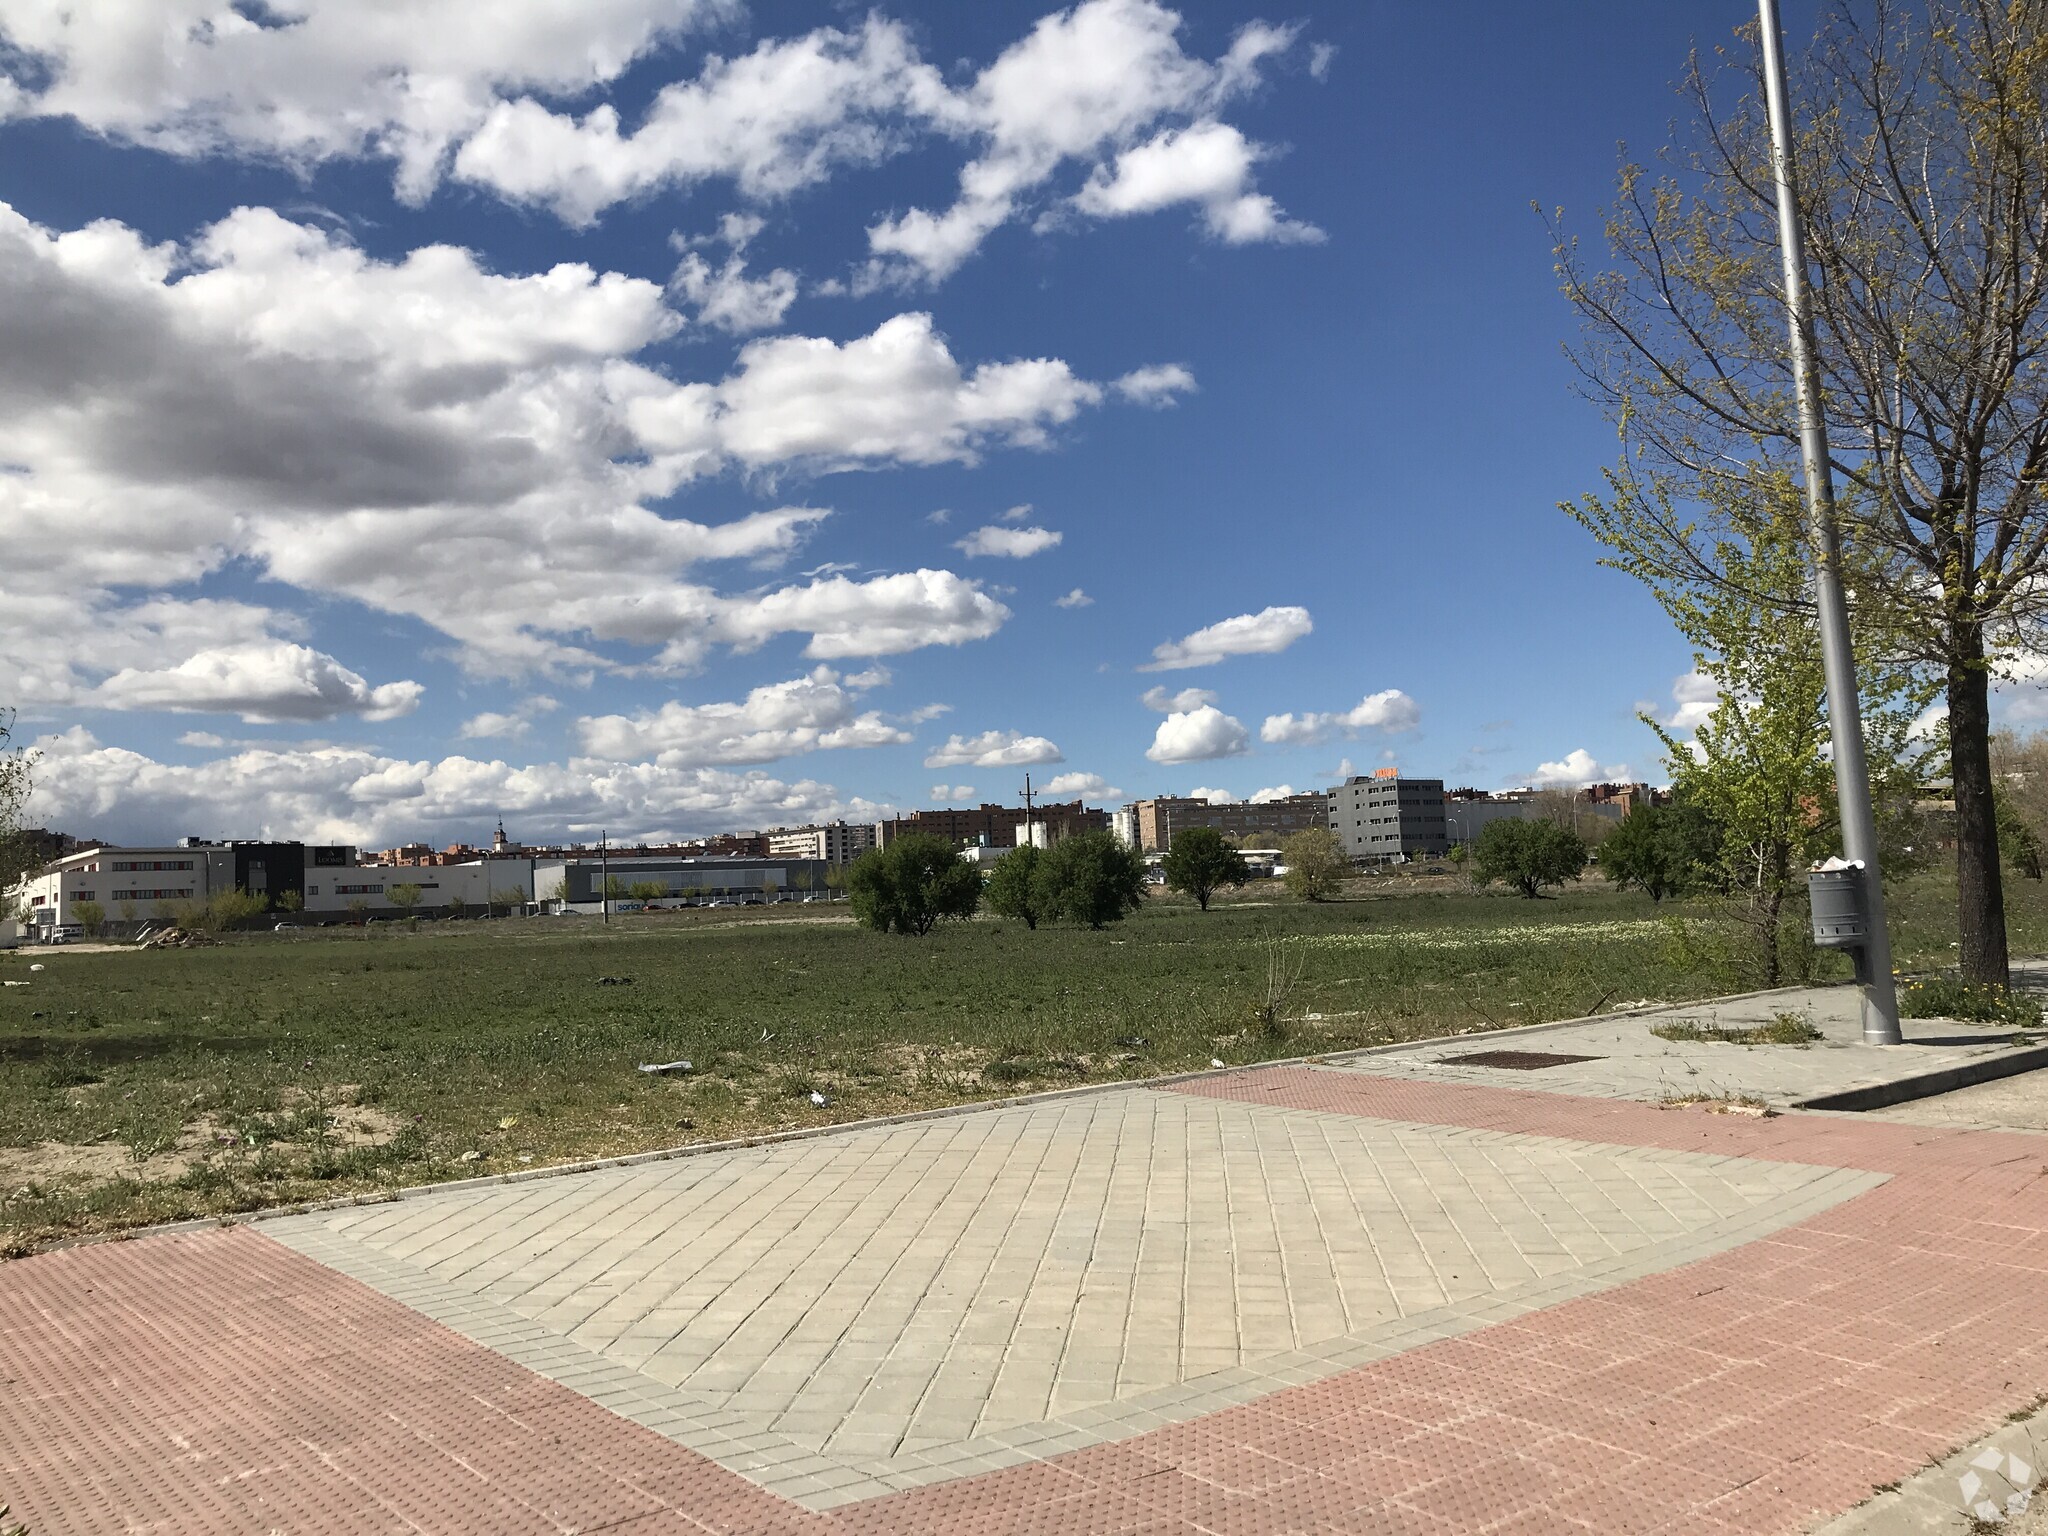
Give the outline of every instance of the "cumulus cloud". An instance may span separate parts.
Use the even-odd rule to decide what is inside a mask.
[[[1711,678],[1697,669],[1674,679],[1671,692],[1675,708],[1662,720],[1667,728],[1676,732],[1691,732],[1709,718],[1719,701],[1719,688]]]
[[[1301,792],[1291,785],[1284,784],[1262,788],[1249,797],[1250,804],[1263,804],[1294,797]]]
[[[585,756],[608,761],[650,760],[663,767],[723,766],[765,763],[818,750],[906,744],[912,735],[875,711],[861,709],[860,696],[873,679],[857,674],[848,678],[823,665],[804,677],[752,689],[744,701],[690,705],[671,700],[654,710],[579,718],[576,728]]]
[[[1115,800],[1122,798],[1123,790],[1112,785],[1099,774],[1084,772],[1069,772],[1055,776],[1042,787],[1042,792],[1049,797],[1071,797]]]
[[[1153,743],[1145,755],[1154,762],[1165,764],[1204,761],[1245,754],[1250,748],[1250,734],[1240,721],[1223,713],[1213,705],[1205,704],[1193,710],[1171,712],[1157,727]]]
[[[1262,724],[1260,738],[1268,744],[1301,745],[1319,744],[1339,734],[1352,735],[1370,728],[1394,734],[1414,729],[1420,722],[1419,706],[1400,689],[1391,689],[1368,695],[1349,711],[1290,713],[1268,716]]]
[[[229,835],[380,847],[417,839],[438,843],[481,839],[501,813],[517,836],[533,842],[592,840],[604,829],[618,842],[665,841],[739,827],[788,825],[836,819],[872,821],[894,809],[842,795],[829,784],[750,771],[582,760],[521,764],[456,756],[413,761],[346,746],[250,748],[190,765],[175,765],[102,743],[81,727],[32,742],[46,762],[33,802],[37,818],[125,842],[145,842],[178,828],[220,829]]]
[[[1038,527],[1005,527],[989,525],[975,530],[954,545],[970,558],[987,557],[1025,558],[1058,546],[1063,540],[1063,533]]]
[[[766,330],[779,326],[798,295],[799,281],[794,271],[778,267],[757,278],[747,277],[745,257],[734,253],[715,269],[699,252],[686,252],[670,280],[670,288],[696,307],[698,322],[735,334]]]
[[[934,801],[941,803],[971,799],[976,793],[974,786],[968,785],[947,785],[942,783],[931,786],[930,794]]]
[[[1103,170],[1105,157],[1132,153],[1144,137],[1174,133],[1174,119],[1209,121],[1225,103],[1257,84],[1263,62],[1291,47],[1296,32],[1255,22],[1240,30],[1227,53],[1213,63],[1188,55],[1178,43],[1179,15],[1152,0],[1088,0],[1045,17],[944,105],[949,130],[981,142],[981,153],[961,170],[957,200],[941,213],[917,207],[870,226],[871,282],[893,277],[944,278],[972,256],[986,238],[1016,216],[1065,163],[1079,161],[1106,178],[1104,190],[1080,209],[1099,218],[1140,211],[1134,191],[1111,193],[1123,180],[1118,166]],[[1225,209],[1231,204],[1212,173],[1199,189]],[[1234,195],[1250,199],[1248,159]],[[1233,225],[1249,230],[1254,218],[1245,213]],[[1264,217],[1276,226],[1285,221],[1270,207]]]
[[[1234,655],[1279,653],[1312,631],[1313,625],[1307,608],[1297,606],[1269,607],[1256,614],[1240,615],[1200,629],[1180,640],[1167,642],[1155,647],[1152,661],[1139,667],[1140,671],[1178,670],[1214,664]]]
[[[487,711],[473,716],[461,725],[459,735],[465,739],[497,739],[514,740],[524,737],[531,728],[531,721],[519,714]]]
[[[1099,166],[1071,204],[1082,213],[1101,219],[1147,213],[1180,204],[1197,204],[1209,234],[1232,245],[1266,241],[1315,242],[1325,237],[1315,226],[1286,218],[1271,197],[1252,191],[1253,167],[1266,152],[1228,124],[1208,120],[1183,129],[1170,129],[1119,154],[1113,165]]]
[[[1632,776],[1627,763],[1601,764],[1584,748],[1574,750],[1558,761],[1541,763],[1528,777],[1527,783],[1538,788],[1573,788],[1596,782],[1629,782]]]
[[[732,373],[717,382],[678,382],[637,358],[681,324],[658,285],[569,263],[528,276],[488,272],[466,250],[433,245],[388,262],[268,210],[240,209],[184,246],[154,245],[114,222],[55,232],[0,206],[0,352],[14,360],[0,383],[0,526],[10,572],[0,651],[25,703],[78,703],[106,674],[173,670],[209,651],[300,642],[297,620],[257,605],[172,595],[238,561],[269,580],[416,620],[453,638],[459,661],[476,673],[699,667],[712,648],[801,633],[818,660],[960,643],[994,633],[1009,611],[975,583],[939,570],[821,579],[749,592],[720,591],[701,571],[713,561],[776,562],[797,549],[826,511],[790,505],[702,523],[650,504],[719,470],[971,462],[995,444],[1035,445],[1103,391],[1051,358],[962,366],[924,315],[902,315],[847,343],[789,335],[745,346]]]
[[[1054,606],[1065,609],[1075,609],[1093,605],[1095,600],[1081,588],[1076,587],[1064,595],[1054,600]]]
[[[1062,762],[1064,758],[1059,748],[1045,737],[1024,735],[1015,731],[991,730],[972,737],[955,734],[924,759],[924,766],[931,768],[965,766],[992,768]]]
[[[1196,382],[1192,371],[1178,364],[1148,366],[1134,370],[1113,381],[1112,387],[1125,399],[1139,405],[1154,407],[1163,407],[1176,404],[1179,396],[1196,388]]]
[[[125,668],[112,674],[79,702],[104,708],[192,713],[233,713],[252,723],[326,720],[345,714],[383,721],[413,712],[425,689],[417,682],[405,681],[373,686],[330,656],[299,644],[272,641],[197,652],[172,667],[156,669]]]
[[[423,203],[446,178],[587,227],[612,206],[721,180],[753,206],[789,197],[845,169],[870,166],[939,138],[972,147],[951,209],[912,209],[872,224],[864,282],[947,275],[994,230],[1028,209],[1065,165],[1088,173],[1081,195],[1049,200],[1075,217],[1112,218],[1188,202],[1214,237],[1233,242],[1314,238],[1252,186],[1252,166],[1266,154],[1218,115],[1259,82],[1265,64],[1293,46],[1296,30],[1250,22],[1216,60],[1189,56],[1178,43],[1179,16],[1155,0],[1090,0],[1045,17],[972,78],[955,86],[921,57],[907,27],[884,17],[762,41],[736,57],[709,54],[693,77],[664,83],[629,124],[609,100],[579,112],[567,103],[605,87],[688,27],[739,13],[738,0],[522,0],[487,8],[445,0],[380,11],[333,0],[293,0],[287,23],[216,0],[107,0],[90,8],[17,7],[0,39],[25,66],[0,79],[0,112],[73,119],[90,132],[188,157],[224,154],[277,160],[302,171],[341,157],[390,162],[400,198]],[[733,316],[780,297],[780,286],[755,291]]]
[[[1187,713],[1219,701],[1220,695],[1210,690],[1192,687],[1172,692],[1163,686],[1154,686],[1141,695],[1141,702],[1146,708],[1164,713]]]
[[[1188,798],[1205,801],[1211,804],[1233,804],[1238,802],[1238,796],[1226,789],[1213,787],[1199,786],[1189,792]]]
[[[202,0],[98,0],[92,7],[15,6],[4,20],[5,41],[37,67],[19,74],[8,106],[15,115],[68,116],[93,132],[179,155],[254,154],[302,168],[337,157],[374,156],[395,162],[400,195],[421,199],[436,183],[452,145],[478,129],[502,91],[522,89],[572,94],[605,84],[657,43],[694,23],[735,9],[722,0],[524,0],[481,8],[464,0],[417,0],[400,7],[363,6],[340,0],[294,0],[281,13]]]

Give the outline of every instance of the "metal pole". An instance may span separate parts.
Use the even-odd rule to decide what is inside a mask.
[[[608,833],[601,830],[600,847],[600,884],[602,921],[608,926],[609,919],[608,835]]]
[[[1801,425],[1801,455],[1815,569],[1815,600],[1823,657],[1838,801],[1846,859],[1861,865],[1870,937],[1856,956],[1865,1044],[1896,1044],[1902,1041],[1868,778],[1854,657],[1840,573],[1841,557],[1807,279],[1806,261],[1792,157],[1792,138],[1777,0],[1759,0],[1760,30],[1793,363]]]

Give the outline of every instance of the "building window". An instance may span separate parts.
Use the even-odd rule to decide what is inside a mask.
[[[96,892],[89,890],[76,890],[71,897],[73,901],[93,901],[97,899]]]

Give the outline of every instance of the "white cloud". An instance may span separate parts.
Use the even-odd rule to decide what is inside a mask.
[[[992,768],[1062,762],[1063,755],[1054,743],[1044,737],[1024,735],[1015,731],[989,730],[971,738],[956,734],[924,759],[924,766],[931,768],[965,766]]]
[[[670,280],[671,288],[697,307],[698,322],[736,334],[770,329],[779,326],[798,295],[799,283],[795,272],[779,267],[758,278],[747,278],[745,258],[735,253],[715,270],[700,253],[686,252]]]
[[[1061,597],[1054,600],[1054,605],[1064,609],[1076,609],[1093,605],[1095,600],[1081,588],[1076,587]]]
[[[633,714],[579,718],[576,728],[585,756],[608,761],[650,761],[672,768],[758,764],[818,750],[906,744],[912,735],[874,711],[860,709],[860,694],[873,680],[861,675],[846,677],[822,665],[805,677],[751,689],[744,701],[688,705],[675,701]]]
[[[1695,669],[1675,679],[1672,688],[1672,697],[1676,707],[1663,721],[1667,729],[1680,733],[1694,731],[1709,718],[1719,701],[1719,689],[1714,679]]]
[[[1123,790],[1110,784],[1101,775],[1085,772],[1069,772],[1055,776],[1044,785],[1041,792],[1048,797],[1074,797],[1087,799],[1116,800],[1122,798]]]
[[[1266,718],[1260,731],[1261,740],[1269,744],[1304,745],[1318,744],[1338,734],[1351,735],[1368,728],[1396,734],[1416,728],[1420,720],[1419,706],[1400,689],[1387,689],[1367,696],[1349,711],[1274,715]]]
[[[1175,670],[1210,665],[1235,655],[1280,653],[1314,628],[1308,610],[1299,606],[1269,607],[1256,614],[1240,615],[1200,629],[1180,640],[1167,642],[1155,647],[1152,661],[1137,669],[1141,671]]]
[[[1202,786],[1198,786],[1189,792],[1188,798],[1205,801],[1211,804],[1237,804],[1239,797],[1226,789]]]
[[[13,114],[70,117],[95,133],[188,157],[227,152],[268,156],[302,168],[336,157],[371,155],[395,161],[400,193],[416,200],[432,189],[451,146],[482,123],[498,93],[513,88],[573,94],[610,81],[653,45],[691,23],[733,10],[721,0],[519,0],[481,8],[467,0],[416,0],[404,5],[365,5],[336,0],[294,0],[271,11],[287,24],[271,24],[256,10],[207,0],[96,0],[92,6],[12,6],[4,21],[5,41],[43,67],[13,93]]]
[[[1163,686],[1154,686],[1141,695],[1141,702],[1146,708],[1163,713],[1187,713],[1218,702],[1220,697],[1215,691],[1192,687],[1172,692]]]
[[[1024,503],[1010,507],[998,515],[999,521],[1011,523],[1021,523],[1027,521],[1033,510],[1032,504]]]
[[[709,57],[697,78],[663,86],[636,127],[624,132],[616,108],[602,103],[579,119],[529,98],[496,103],[453,160],[454,176],[520,202],[545,204],[567,223],[586,226],[613,204],[714,179],[731,179],[750,200],[776,199],[824,180],[840,166],[872,164],[910,145],[913,136],[949,112],[951,98],[936,70],[921,61],[902,24],[871,15],[857,32],[824,27],[797,38],[768,40],[738,58]]]
[[[78,701],[89,706],[128,710],[160,710],[183,713],[235,713],[248,722],[318,721],[349,713],[370,720],[388,720],[414,711],[425,689],[414,681],[373,685],[326,654],[289,642],[270,642],[201,651],[166,669],[123,668]]]
[[[1223,713],[1213,705],[1205,704],[1193,710],[1172,712],[1158,725],[1153,743],[1145,755],[1154,762],[1168,764],[1211,760],[1247,753],[1250,743],[1249,733],[1240,721]]]
[[[301,641],[298,621],[269,608],[188,596],[191,584],[240,561],[264,578],[416,620],[453,638],[463,665],[482,673],[700,666],[711,647],[803,633],[821,660],[984,638],[1009,616],[1001,603],[954,573],[932,570],[723,593],[698,570],[715,561],[773,562],[793,552],[827,512],[791,505],[704,524],[648,504],[720,469],[969,462],[992,443],[1036,444],[1102,391],[1049,358],[962,368],[923,315],[901,315],[850,343],[787,336],[746,346],[732,375],[716,383],[679,383],[635,360],[680,324],[657,285],[569,264],[527,276],[493,274],[455,247],[425,247],[388,263],[267,210],[241,209],[184,247],[153,245],[113,222],[57,233],[0,210],[0,401],[0,546],[8,550],[8,601],[0,654],[24,704],[79,702],[106,673],[173,670],[206,652]]]
[[[1077,378],[1064,361],[1044,358],[982,364],[968,374],[956,361],[927,313],[905,313],[885,321],[870,335],[841,345],[822,338],[780,337],[751,342],[740,354],[738,372],[718,390],[717,443],[741,462],[754,467],[795,462],[828,468],[887,462],[916,464],[975,463],[982,448],[997,444],[1044,446],[1051,430],[1102,399],[1101,386]],[[685,417],[685,436],[693,439],[694,420]]]
[[[1326,80],[1330,64],[1338,51],[1337,45],[1325,42],[1320,42],[1312,45],[1310,52],[1309,71],[1312,78],[1318,81]]]
[[[423,203],[446,177],[586,227],[610,207],[723,180],[757,206],[922,145],[936,135],[975,145],[954,206],[941,214],[915,208],[869,227],[870,262],[859,282],[946,275],[1031,201],[1071,162],[1092,173],[1080,203],[1095,217],[1191,200],[1218,239],[1309,238],[1251,186],[1251,166],[1263,153],[1217,117],[1222,108],[1258,84],[1266,61],[1292,47],[1296,29],[1249,23],[1214,62],[1188,56],[1178,44],[1179,15],[1153,0],[1090,0],[1048,16],[957,89],[922,59],[904,24],[871,14],[861,25],[762,40],[738,57],[708,56],[694,77],[664,83],[630,124],[608,100],[578,114],[569,103],[603,89],[686,27],[739,14],[738,0],[515,0],[489,8],[453,0],[367,7],[338,0],[291,0],[284,25],[219,0],[103,0],[91,7],[15,6],[0,41],[30,66],[0,80],[0,113],[72,118],[90,132],[184,156],[226,155],[278,160],[302,172],[339,157],[390,162],[401,198]]]
[[[177,830],[382,847],[416,839],[437,843],[484,838],[501,813],[516,836],[535,842],[592,840],[605,829],[616,842],[661,841],[725,830],[839,819],[870,822],[894,811],[812,780],[784,780],[763,772],[580,760],[519,764],[459,756],[413,761],[346,746],[251,748],[188,766],[163,763],[136,752],[105,746],[81,727],[35,741],[46,762],[33,802],[36,818],[125,842],[157,841]]]
[[[976,793],[974,786],[968,785],[948,785],[941,783],[931,787],[930,793],[933,800],[942,804],[971,799]]]
[[[531,721],[521,714],[485,711],[473,716],[462,724],[459,734],[464,739],[497,739],[514,740],[524,737],[531,729]]]
[[[1631,773],[1627,763],[1601,764],[1582,748],[1574,750],[1558,761],[1540,763],[1526,781],[1536,788],[1570,788],[1598,782],[1631,782]]]
[[[1104,218],[1150,213],[1181,203],[1199,204],[1208,233],[1229,244],[1264,242],[1318,242],[1325,237],[1314,226],[1284,217],[1271,197],[1252,191],[1253,167],[1266,152],[1228,124],[1208,120],[1183,129],[1169,129],[1117,156],[1113,166],[1099,166],[1071,204],[1085,215]]]
[[[1126,400],[1139,405],[1161,408],[1176,404],[1179,395],[1197,389],[1193,373],[1181,364],[1166,364],[1142,367],[1126,374],[1113,381],[1112,387]]]
[[[1250,804],[1263,804],[1294,797],[1301,792],[1291,785],[1284,784],[1262,788],[1249,797]]]
[[[1058,546],[1063,540],[1063,533],[1038,527],[1008,528],[988,524],[975,530],[954,545],[970,558],[987,557],[1025,558]]]
[[[946,105],[948,126],[983,143],[982,153],[961,170],[958,199],[941,214],[918,208],[870,226],[868,242],[877,259],[867,275],[870,283],[892,277],[944,278],[971,256],[986,237],[1017,214],[1031,196],[1071,159],[1095,164],[1173,117],[1209,118],[1226,101],[1256,84],[1263,60],[1290,47],[1294,32],[1254,22],[1241,30],[1226,56],[1212,64],[1185,54],[1176,38],[1180,17],[1154,0],[1086,0],[1070,9],[1046,16]]]

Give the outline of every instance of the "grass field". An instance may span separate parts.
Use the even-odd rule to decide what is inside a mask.
[[[917,940],[873,935],[816,908],[659,914],[613,920],[530,919],[250,935],[198,950],[0,956],[0,1012],[0,1246],[15,1254],[64,1236],[1025,1092],[1569,1017],[1641,999],[1679,1000],[1739,989],[1748,979],[1721,960],[1726,927],[1699,913],[1590,885],[1539,903],[1390,878],[1360,882],[1355,899],[1310,907],[1258,890],[1205,914],[1169,899],[1111,930],[1038,929],[986,918]],[[1942,884],[1929,880],[1897,903],[1901,963],[1936,968],[1948,958],[1953,919]],[[2048,903],[2032,884],[2013,893],[2015,952],[2048,949]],[[1274,972],[1299,977],[1266,1024],[1260,1013]],[[691,1060],[689,1074],[646,1076],[638,1063]]]

